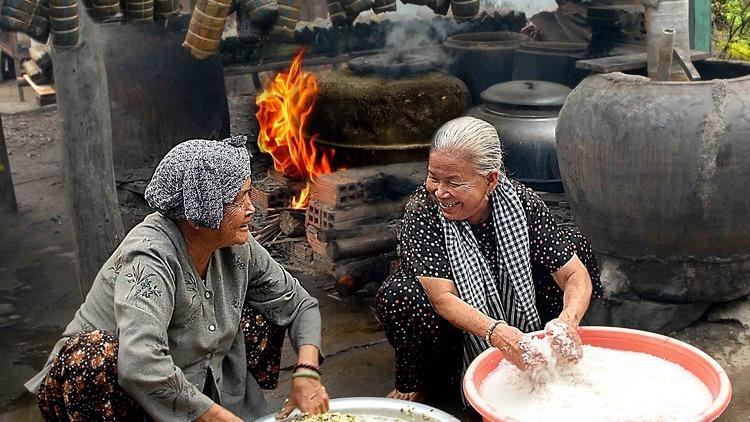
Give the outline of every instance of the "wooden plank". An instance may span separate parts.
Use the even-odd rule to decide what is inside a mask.
[[[691,81],[701,80],[701,77],[699,73],[684,51],[678,47],[673,48],[674,54],[673,60],[677,61],[681,67],[685,72]]]
[[[17,205],[12,178],[11,169],[5,141],[2,123],[2,117],[0,114],[0,210],[9,210],[15,212],[17,211]]]
[[[39,85],[33,82],[33,81],[27,73],[23,75],[24,80],[28,83],[28,85],[32,87],[37,94],[41,96],[48,95],[55,95],[56,93],[55,88],[51,85]]]
[[[632,54],[600,58],[594,59],[580,60],[576,62],[576,68],[580,69],[589,70],[593,72],[600,73],[620,72],[625,71],[646,68],[647,64],[647,53]],[[701,51],[691,50],[690,55],[691,62],[700,61],[712,57],[712,53]]]

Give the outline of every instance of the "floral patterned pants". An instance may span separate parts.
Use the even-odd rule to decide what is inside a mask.
[[[117,360],[119,341],[113,334],[104,330],[93,330],[80,333],[68,339],[55,359],[39,391],[38,405],[46,421],[138,421],[148,419],[134,400],[119,386],[117,379]],[[248,365],[248,369],[263,389],[275,389],[278,380],[280,361],[285,329],[270,322],[252,308],[244,307],[240,325],[245,338]]]

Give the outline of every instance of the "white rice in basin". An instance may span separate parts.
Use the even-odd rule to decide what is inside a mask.
[[[686,421],[704,411],[712,401],[712,396],[708,389],[699,379],[679,365],[645,353],[629,352],[584,345],[583,349],[584,357],[578,365],[555,365],[553,356],[548,367],[532,375],[530,371],[522,372],[505,359],[480,385],[480,395],[488,404],[501,413],[523,422],[549,421],[646,422]]]

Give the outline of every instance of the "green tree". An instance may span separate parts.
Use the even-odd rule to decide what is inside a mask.
[[[712,4],[713,22],[718,34],[717,45],[721,57],[734,59],[750,60],[750,0],[714,0]]]

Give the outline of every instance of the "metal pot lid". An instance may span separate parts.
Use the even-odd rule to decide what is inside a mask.
[[[481,93],[480,96],[484,103],[488,105],[500,106],[525,107],[554,107],[561,108],[567,97],[572,90],[567,86],[556,83],[544,81],[526,80],[511,81],[499,83],[492,86]]]
[[[348,62],[349,68],[358,74],[371,75],[395,76],[406,75],[414,75],[427,73],[436,69],[436,63],[429,57],[416,54],[383,54],[370,56],[363,56],[352,59]]]

